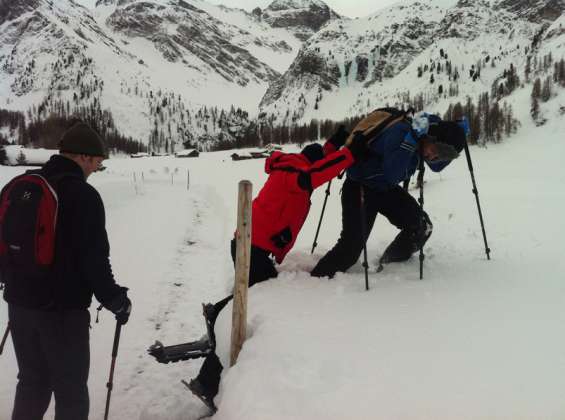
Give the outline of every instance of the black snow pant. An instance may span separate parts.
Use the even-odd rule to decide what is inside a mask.
[[[273,262],[269,255],[269,252],[258,247],[252,246],[251,251],[249,285],[250,287],[257,283],[265,281],[278,275]],[[210,353],[205,359],[197,378],[204,388],[208,398],[212,399],[217,395],[223,367],[218,357],[215,353]],[[232,299],[234,295],[231,295],[214,304],[214,317],[211,321],[213,325],[220,312]],[[235,265],[236,253],[236,242],[235,239],[231,241],[231,251],[232,259]]]
[[[318,263],[311,272],[311,276],[322,277],[333,277],[337,271],[344,272],[356,263],[372,230],[377,214],[381,213],[394,225],[402,231],[416,231],[420,229],[423,217],[427,218],[417,202],[409,193],[399,186],[384,192],[379,192],[366,187],[362,189],[360,183],[348,179],[344,182],[341,196],[342,208],[342,230],[338,242]],[[364,195],[364,204],[366,223],[366,235],[364,238],[361,213],[361,198],[362,190]]]
[[[89,411],[89,398],[87,385],[90,361],[89,342],[90,314],[87,309],[51,312],[29,309],[10,304],[9,309],[10,329],[19,370],[12,420],[42,420],[53,394],[55,398],[55,420],[87,420]]]

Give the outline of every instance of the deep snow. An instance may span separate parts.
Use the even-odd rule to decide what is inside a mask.
[[[382,274],[375,273],[375,262],[396,232],[382,217],[378,219],[368,244],[371,267],[369,292],[365,292],[361,263],[332,280],[312,278],[306,273],[336,241],[340,230],[339,183],[335,182],[315,256],[309,254],[324,195],[322,188],[314,193],[311,213],[294,249],[280,268],[280,278],[252,287],[249,294],[249,335],[236,366],[225,372],[217,402],[219,409],[215,419],[548,419],[565,419],[565,267],[563,239],[565,232],[565,171],[563,167],[565,119],[556,112],[545,127],[533,128],[524,117],[521,131],[503,144],[471,149],[493,258],[487,262],[466,163],[463,157],[439,175],[427,173],[426,207],[436,228],[426,247],[425,280],[418,280],[418,261],[388,266]],[[253,181],[255,195],[265,179],[261,160],[232,162],[228,152],[204,153],[197,159],[153,158],[108,160],[106,172],[91,176],[105,201],[114,270],[119,282],[130,288],[134,307],[131,320],[123,332],[112,400],[111,419],[192,420],[206,412],[202,404],[188,393],[178,381],[196,376],[201,362],[195,361],[166,366],[155,363],[144,351],[156,338],[168,344],[197,339],[204,331],[199,302],[221,299],[232,287],[233,271],[228,245],[235,226],[237,183],[241,178]],[[91,418],[100,418],[103,414],[114,324],[111,314],[102,312],[100,324],[92,323]],[[0,419],[9,419],[17,370],[10,340],[4,355],[0,356]],[[216,329],[223,358],[229,335],[230,305],[221,315]],[[1,167],[0,185],[23,168]],[[6,323],[6,306],[0,309],[0,327]],[[191,189],[186,189],[187,167],[190,171]]]

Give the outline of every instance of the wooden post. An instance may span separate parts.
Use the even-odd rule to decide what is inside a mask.
[[[135,194],[138,195],[138,188],[137,183],[136,174],[134,171],[133,176],[133,178]]]
[[[187,190],[189,190],[190,180],[190,176],[189,169],[187,169]]]
[[[247,293],[249,278],[250,261],[251,251],[252,195],[252,184],[248,181],[242,181],[239,183],[238,206],[238,217],[236,237],[237,246],[236,251],[235,279],[233,303],[230,362],[230,367],[235,364],[246,336],[247,306]]]

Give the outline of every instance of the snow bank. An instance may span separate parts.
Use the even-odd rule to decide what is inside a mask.
[[[35,166],[42,165],[49,160],[51,156],[59,152],[56,150],[46,149],[40,148],[36,149],[26,148],[16,145],[11,146],[5,146],[7,156],[8,164],[11,165],[18,165],[18,160],[22,153],[25,158],[25,164]]]

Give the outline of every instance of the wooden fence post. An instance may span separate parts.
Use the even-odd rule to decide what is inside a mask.
[[[138,195],[138,190],[136,174],[134,171],[133,176],[133,178],[135,194]]]
[[[237,245],[236,250],[235,281],[233,297],[232,327],[231,338],[230,366],[233,366],[236,362],[246,336],[247,308],[247,295],[249,276],[251,250],[252,196],[252,184],[248,181],[242,181],[239,183],[238,206],[238,216],[236,238]]]

